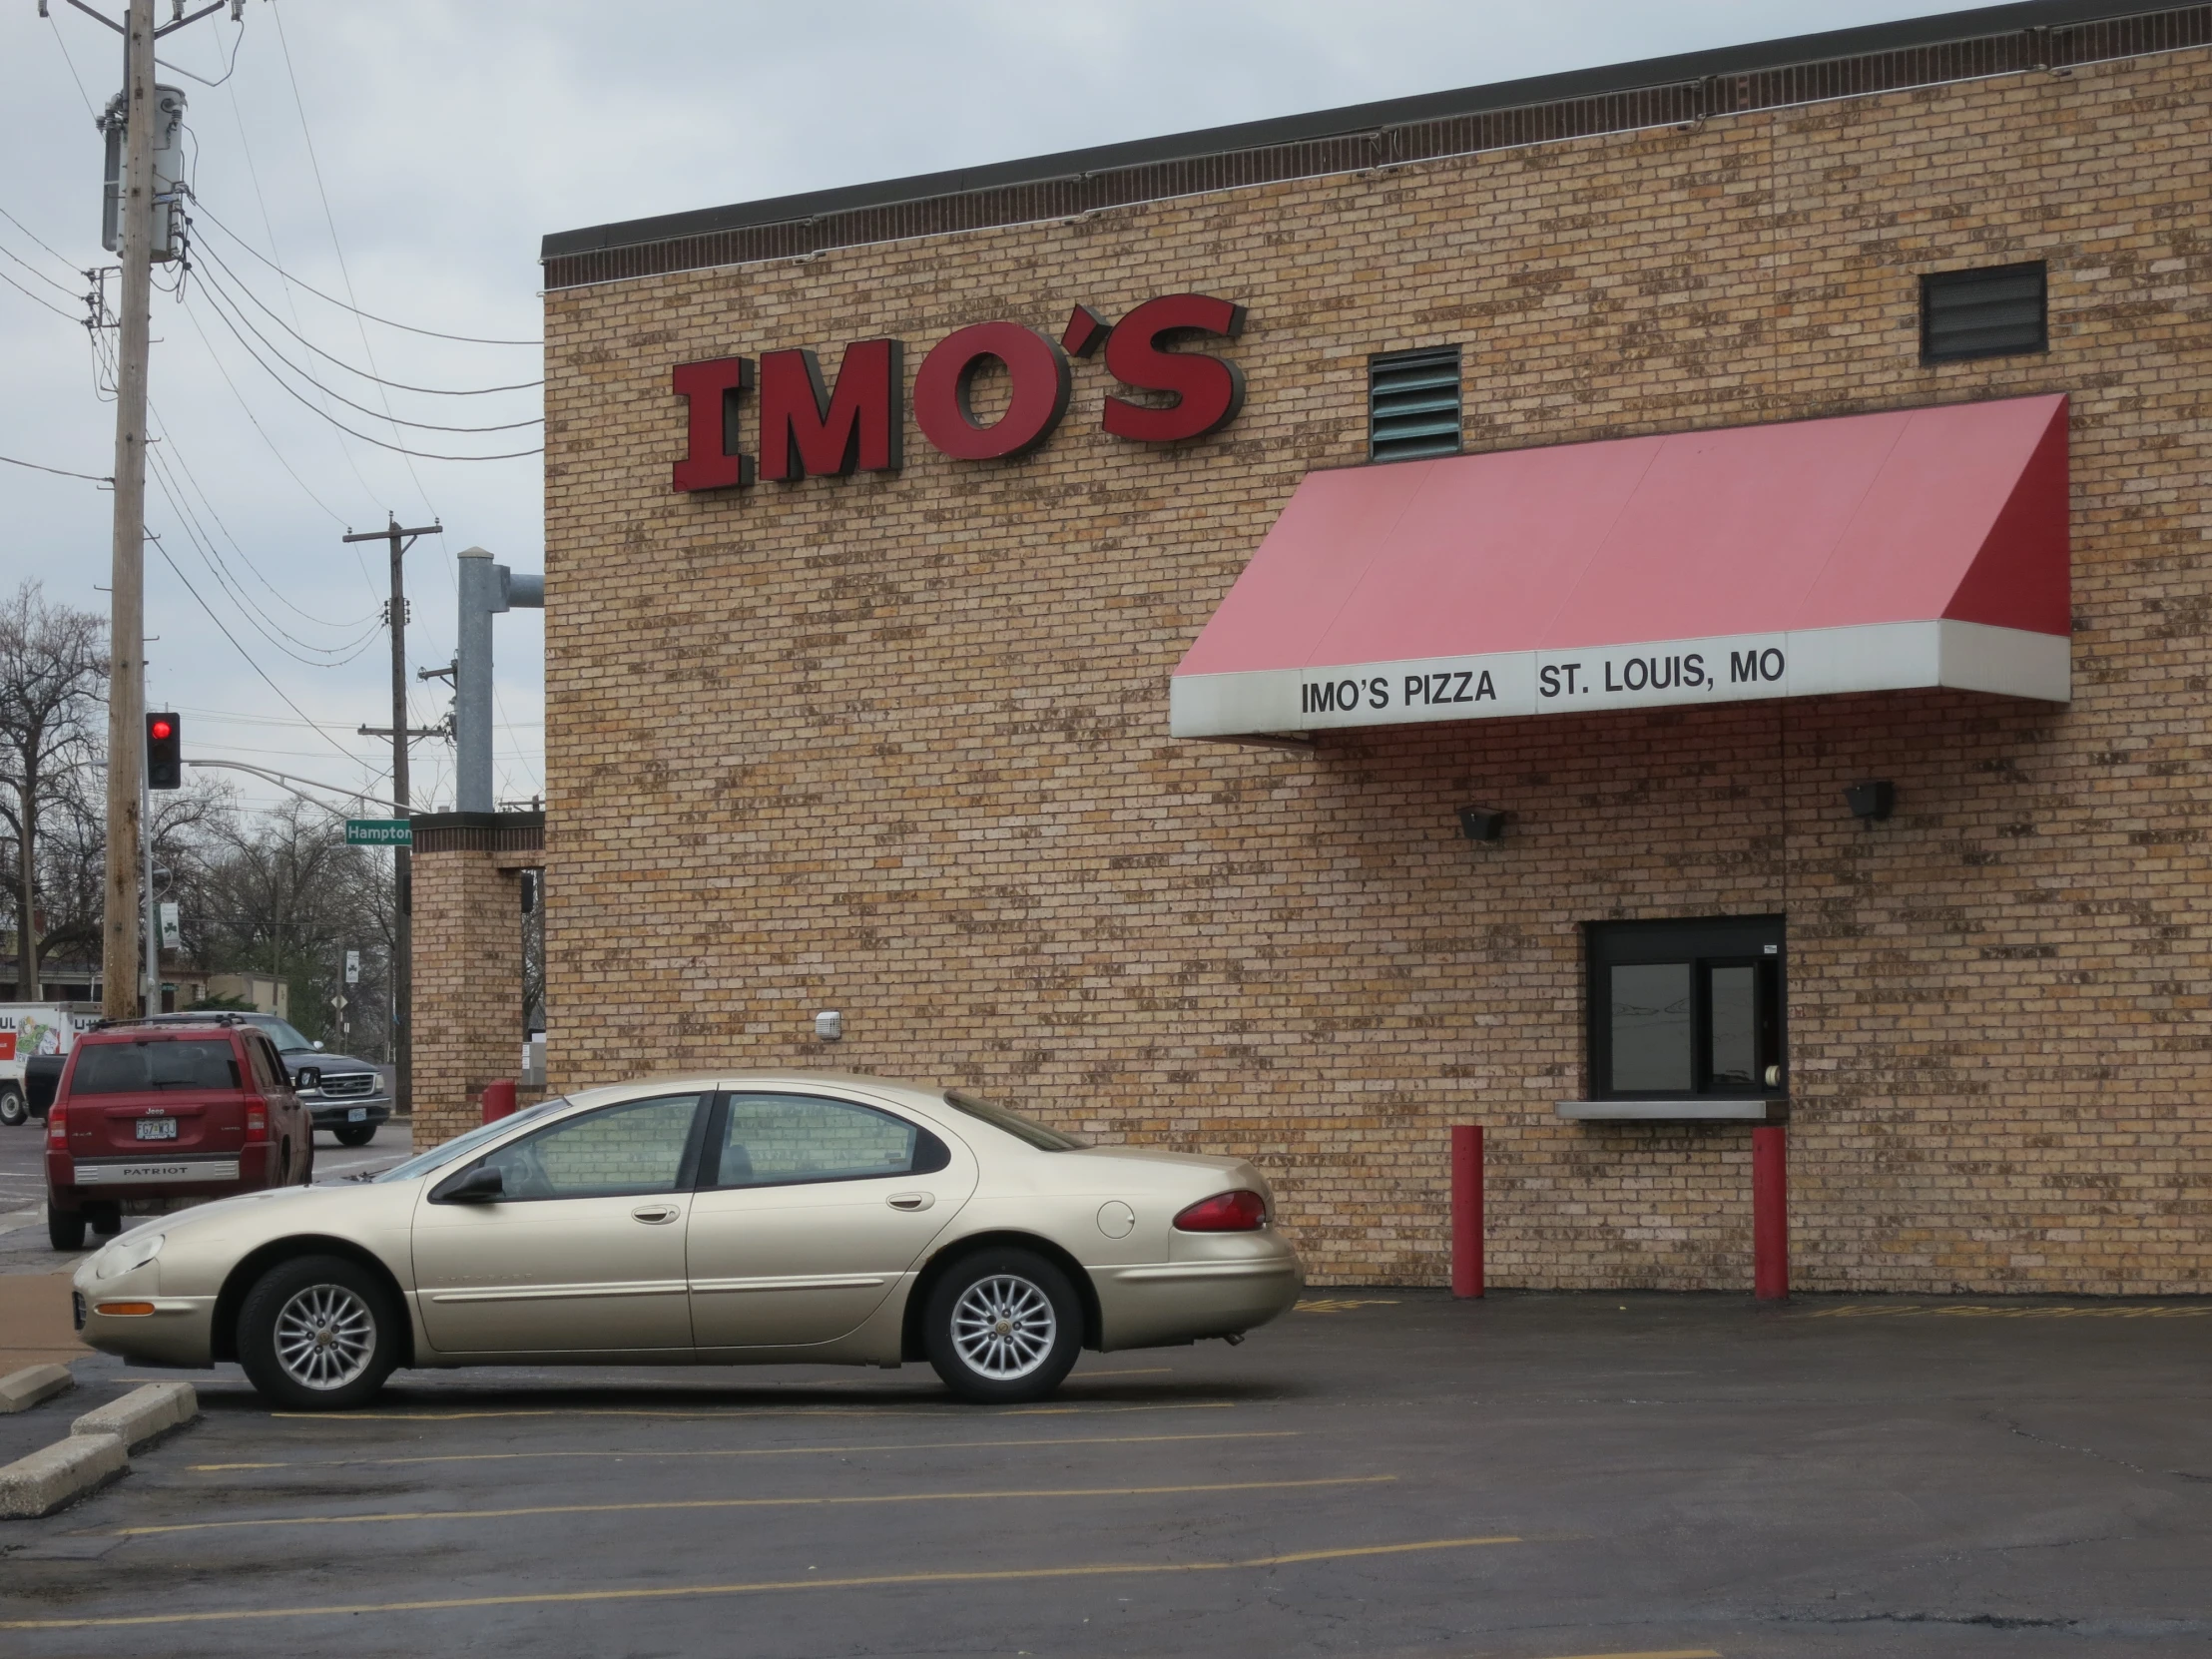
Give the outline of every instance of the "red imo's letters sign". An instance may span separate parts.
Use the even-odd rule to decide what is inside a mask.
[[[1146,443],[1175,443],[1216,432],[1236,417],[1244,402],[1244,377],[1234,361],[1181,345],[1203,338],[1234,339],[1244,329],[1244,307],[1213,296],[1185,292],[1147,300],[1114,324],[1087,305],[1076,305],[1059,341],[1025,324],[994,320],[957,329],[926,352],[913,378],[911,413],[925,440],[954,460],[985,461],[1023,456],[1048,440],[1066,415],[1072,392],[1071,356],[1088,359],[1101,351],[1108,374],[1144,399],[1115,394],[1104,399],[1102,425],[1110,435]],[[812,349],[779,349],[761,354],[757,382],[758,476],[788,482],[815,475],[900,470],[906,408],[902,343],[873,338],[846,345],[831,386]],[[757,476],[754,457],[742,448],[740,409],[757,384],[752,359],[736,356],[678,364],[672,390],[688,402],[686,455],[672,469],[676,491],[749,487]],[[975,408],[974,385],[985,374],[1004,377],[1004,406],[987,419]]]

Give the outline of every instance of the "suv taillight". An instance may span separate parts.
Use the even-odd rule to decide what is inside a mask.
[[[58,1101],[50,1105],[47,1117],[47,1132],[49,1144],[58,1147],[65,1147],[67,1143],[66,1112],[64,1106]]]
[[[1174,1218],[1173,1226],[1178,1231],[1206,1233],[1252,1231],[1264,1228],[1268,1220],[1266,1201],[1257,1192],[1241,1190],[1219,1194],[1187,1207]]]
[[[246,1115],[246,1139],[249,1143],[266,1142],[268,1138],[268,1121],[266,1103],[255,1099],[248,1104]]]

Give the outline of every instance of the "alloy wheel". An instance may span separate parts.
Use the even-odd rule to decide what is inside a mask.
[[[374,1313],[359,1295],[344,1286],[326,1283],[307,1286],[294,1294],[278,1313],[274,1328],[275,1355],[285,1376],[303,1386],[318,1390],[337,1390],[366,1373],[374,1353],[376,1338]]]
[[[1057,1334],[1057,1320],[1050,1300],[1041,1288],[1023,1277],[1001,1273],[979,1279],[962,1294],[952,1312],[952,1342],[962,1361],[978,1375],[996,1382],[1012,1382],[1036,1372],[1052,1354]]]

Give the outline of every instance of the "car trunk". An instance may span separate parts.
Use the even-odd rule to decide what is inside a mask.
[[[248,1109],[265,1104],[259,1092],[247,1087],[235,1052],[228,1040],[150,1038],[127,1044],[81,1045],[66,1097],[69,1150],[73,1157],[91,1159],[130,1157],[152,1152],[180,1156],[237,1156],[246,1145]]]

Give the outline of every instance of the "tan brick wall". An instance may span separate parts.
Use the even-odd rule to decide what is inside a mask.
[[[514,854],[474,850],[418,851],[412,858],[414,941],[414,1010],[413,1085],[415,1146],[429,1147],[480,1123],[482,1089],[488,1081],[518,1077],[522,1036],[520,867]]]
[[[1447,1124],[1488,1125],[1492,1282],[1528,1286],[1748,1287],[1748,1137],[1739,1129],[1569,1127],[1551,1105],[1583,1092],[1578,922],[1607,917],[1788,913],[1797,1281],[1817,1289],[2198,1291],[2212,1253],[2204,797],[2206,455],[2212,64],[2198,50],[1202,197],[1044,223],[548,294],[549,1055],[556,1087],[679,1064],[823,1065],[960,1083],[1099,1138],[1256,1154],[1321,1281],[1442,1281]],[[2066,710],[1937,692],[1373,732],[1298,757],[1169,740],[1167,677],[1307,469],[1362,460],[1367,354],[1443,340],[1465,346],[1469,448],[1520,446],[2054,390],[2072,393],[2077,696]],[[667,487],[683,431],[668,369],[683,359],[895,334],[917,354],[960,323],[1007,316],[1056,330],[1077,299],[1108,313],[1183,287],[1244,301],[1247,410],[1223,436],[1163,454],[1100,433],[1103,366],[1078,362],[1070,417],[1050,445],[1015,464],[953,464],[910,433],[905,472],[684,498]],[[2050,354],[1924,368],[1916,360],[1918,272],[2047,258],[2054,337]],[[1897,780],[1900,816],[1871,830],[1847,816],[1839,791],[1865,776]],[[1499,845],[1458,840],[1451,810],[1475,802],[1517,815]],[[841,1008],[846,1041],[815,1044],[810,1015]]]

